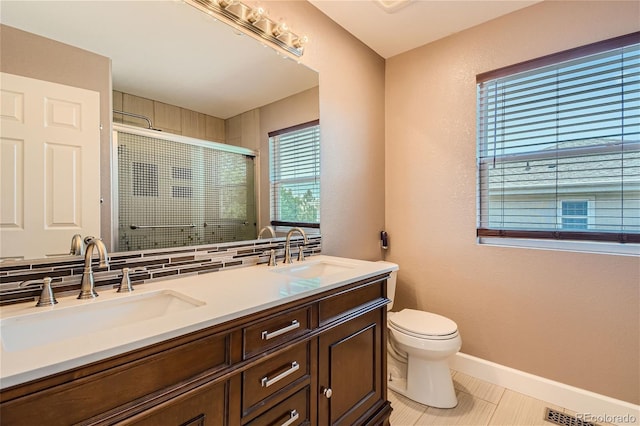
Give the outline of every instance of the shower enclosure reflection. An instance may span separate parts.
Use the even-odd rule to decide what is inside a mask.
[[[118,125],[114,125],[114,138],[117,156],[117,189],[118,216],[116,249],[122,251],[152,249],[247,240],[256,238],[256,209],[254,191],[254,168],[255,154],[248,149]]]

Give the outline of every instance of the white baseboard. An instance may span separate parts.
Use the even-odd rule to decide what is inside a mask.
[[[640,406],[551,380],[462,353],[458,353],[450,359],[450,365],[452,369],[477,378],[556,405],[575,412],[584,420],[596,423],[609,423],[621,425],[640,425]]]

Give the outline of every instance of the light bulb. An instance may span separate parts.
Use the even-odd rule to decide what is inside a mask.
[[[250,13],[248,14],[246,20],[253,24],[261,20],[265,17],[265,10],[261,7],[256,7],[258,8],[251,9]]]
[[[288,27],[286,23],[282,21],[283,22],[278,23],[278,24],[272,31],[273,36],[278,37],[287,32],[288,31]]]
[[[303,36],[295,39],[292,43],[293,47],[300,49],[307,43],[308,43],[308,38],[307,36]]]

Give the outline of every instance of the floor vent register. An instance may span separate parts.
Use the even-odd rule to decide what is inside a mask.
[[[557,425],[566,426],[599,426],[598,424],[582,420],[574,416],[569,415],[550,408],[546,408],[545,419],[546,421]]]

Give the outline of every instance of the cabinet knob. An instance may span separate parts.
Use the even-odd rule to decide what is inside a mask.
[[[330,388],[326,388],[322,387],[321,390],[322,394],[328,399],[330,399],[332,395],[332,391]]]

